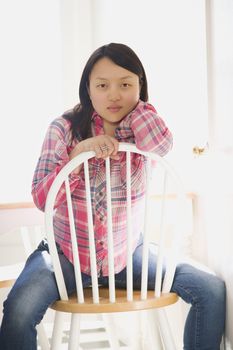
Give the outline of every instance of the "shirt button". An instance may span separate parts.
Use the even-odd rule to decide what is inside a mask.
[[[103,243],[105,242],[101,241],[98,243],[102,246],[105,244]]]

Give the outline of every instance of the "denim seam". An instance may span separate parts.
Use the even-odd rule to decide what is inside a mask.
[[[195,338],[195,342],[193,350],[201,349],[200,348],[200,308],[198,302],[197,303],[198,298],[193,295],[191,290],[188,289],[183,286],[184,285],[178,284],[177,286],[190,296],[193,302],[193,304],[191,303],[193,305],[195,305],[196,311],[196,332],[194,338]],[[174,290],[175,292],[175,289]]]

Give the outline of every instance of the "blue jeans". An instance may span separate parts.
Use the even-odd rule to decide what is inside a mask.
[[[42,319],[47,309],[55,300],[59,299],[58,289],[57,289],[50,257],[48,250],[47,243],[43,240],[38,248],[29,257],[23,270],[9,294],[7,299],[4,303],[4,314],[0,331],[0,350],[36,350],[37,347],[36,340],[37,335],[35,327]],[[184,350],[219,350],[222,336],[224,330],[225,314],[225,287],[224,282],[215,276],[199,270],[187,264],[181,264],[177,266],[172,291],[177,293],[182,299],[191,305],[189,313],[186,321],[184,335]],[[67,259],[58,247],[59,255],[67,287],[70,294],[75,290],[73,265]],[[133,255],[134,285],[135,288],[140,288],[141,272],[141,265],[142,245],[139,244]],[[153,289],[154,284],[156,257],[152,247],[149,258],[149,263],[148,280],[149,288]],[[126,287],[126,269],[115,275],[116,287]],[[90,276],[83,274],[84,286],[90,286]],[[99,278],[99,283],[108,286],[108,278],[103,276]]]

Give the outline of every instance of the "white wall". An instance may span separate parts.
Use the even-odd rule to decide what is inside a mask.
[[[211,0],[207,1],[208,17],[207,17],[209,33],[208,59],[209,91],[209,121],[212,145],[214,149],[226,152],[228,154],[233,154],[233,117],[232,119],[233,111],[233,38],[233,2],[230,0]]]
[[[83,68],[88,58],[92,51],[92,0],[59,0],[61,6],[60,10],[61,42],[62,48],[61,52],[62,66],[62,84],[63,106],[63,110],[69,109],[78,103],[78,93],[79,83]]]
[[[233,298],[232,294],[233,280],[233,264],[232,253],[233,237],[232,239],[233,225],[232,215],[233,207],[233,187],[232,183],[233,173],[233,98],[233,24],[232,20],[233,16],[233,2],[230,0],[208,0],[207,2],[208,54],[208,94],[210,138],[211,151],[196,161],[195,171],[197,187],[197,199],[195,203],[194,211],[196,228],[194,236],[193,253],[197,259],[202,261],[215,270],[217,274],[223,278],[226,284],[227,294],[226,337],[227,349],[233,349],[233,332],[232,328],[233,316]]]
[[[179,0],[175,1],[169,0],[146,0],[142,2],[138,0],[119,1],[107,0],[94,0],[93,14],[94,12],[93,22],[94,48],[112,41],[126,43],[134,49],[141,59],[145,67],[149,83],[149,90],[150,100],[156,107],[159,113],[164,117],[174,134],[175,145],[173,153],[179,154],[179,158],[192,157],[192,147],[197,144],[205,144],[208,138],[207,121],[206,63],[205,42],[205,4],[203,0]]]
[[[91,18],[90,1],[66,0],[12,0],[0,2],[0,39],[1,50],[0,65],[1,117],[0,140],[1,167],[0,198],[0,203],[9,202],[31,201],[30,191],[33,173],[40,151],[46,130],[50,122],[66,110],[73,107],[78,101],[78,85],[84,62],[91,51]]]
[[[61,110],[62,105],[61,84],[61,43],[59,25],[60,8],[57,0],[46,1],[12,0],[0,2],[0,20],[1,50],[0,67],[1,115],[0,141],[1,157],[1,168],[0,203],[4,202],[30,200],[30,191],[32,175],[40,150],[45,130],[51,117],[55,117]]]

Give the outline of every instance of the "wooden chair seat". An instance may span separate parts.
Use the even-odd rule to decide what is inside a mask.
[[[15,280],[0,280],[0,288],[7,288],[12,287],[15,282]]]
[[[116,289],[116,302],[112,304],[109,300],[109,288],[99,288],[99,304],[93,304],[92,289],[88,288],[84,289],[85,302],[81,304],[77,302],[77,294],[75,293],[72,294],[67,301],[63,300],[59,300],[52,305],[51,308],[56,311],[66,312],[71,313],[97,313],[120,312],[137,311],[141,310],[158,308],[166,306],[173,304],[178,301],[178,297],[176,293],[162,293],[160,297],[155,297],[154,291],[148,291],[147,297],[146,301],[141,299],[141,291],[134,291],[134,301],[127,301],[127,291],[123,289]]]

